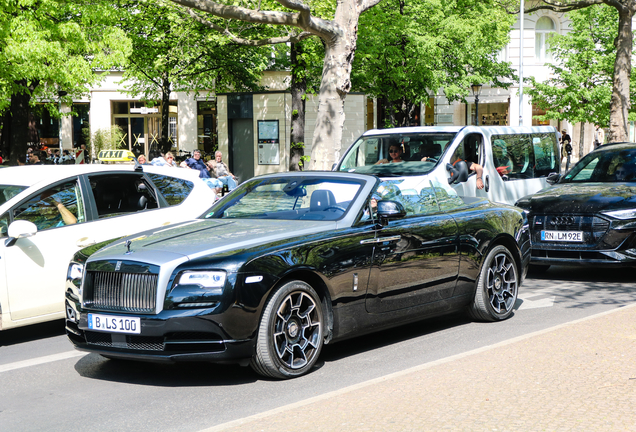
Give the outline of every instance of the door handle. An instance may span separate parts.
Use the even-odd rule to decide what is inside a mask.
[[[381,243],[389,241],[399,241],[401,238],[400,234],[396,236],[386,237],[375,238],[373,239],[364,240],[360,241],[360,244],[368,244]]]
[[[487,192],[489,191],[489,177],[487,174],[485,177],[485,183],[484,187],[486,193]]]
[[[76,243],[77,246],[81,248],[87,247],[96,244],[96,241],[87,237],[82,237],[84,238],[80,238]]]

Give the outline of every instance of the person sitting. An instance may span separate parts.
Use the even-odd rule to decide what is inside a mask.
[[[229,191],[231,191],[236,188],[237,184],[236,178],[230,171],[228,167],[222,160],[222,152],[218,150],[215,154],[215,160],[212,164],[212,171],[218,180],[222,182],[222,184],[227,186]]]
[[[205,163],[201,158],[201,154],[200,150],[196,149],[193,152],[193,156],[185,161],[187,166],[192,169],[199,170],[199,177],[205,179],[210,178],[209,169]]]
[[[211,160],[207,162],[210,177],[203,179],[209,187],[216,191],[217,195],[221,194],[224,184],[222,181],[217,178],[215,173],[214,168],[215,161]]]
[[[175,162],[174,161],[174,157],[172,153],[170,152],[166,152],[163,157],[159,157],[155,158],[151,161],[151,165],[156,166],[164,166],[175,167],[177,166]]]
[[[391,159],[392,160],[385,159],[379,160],[376,164],[396,163],[405,162],[402,158],[403,150],[402,152],[402,147],[398,144],[391,144],[389,147],[389,155]]]
[[[632,179],[633,177],[633,171],[629,165],[621,163],[616,168],[614,172],[615,181],[620,182],[628,181]]]

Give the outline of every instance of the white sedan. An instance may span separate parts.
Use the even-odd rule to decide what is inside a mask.
[[[64,291],[68,262],[77,250],[113,238],[198,217],[215,202],[215,193],[198,176],[198,171],[174,168],[144,166],[120,165],[68,165],[64,166],[27,166],[0,169],[0,247],[0,271],[4,270],[5,277],[0,277],[0,330],[57,319],[64,317]]]

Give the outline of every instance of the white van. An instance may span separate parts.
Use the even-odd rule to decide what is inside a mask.
[[[548,186],[546,179],[551,173],[560,173],[560,155],[556,129],[550,126],[522,127],[489,126],[441,126],[437,127],[415,127],[375,130],[369,130],[351,145],[339,162],[334,166],[333,170],[372,174],[388,180],[400,181],[400,189],[420,190],[429,186],[430,182],[451,183],[458,195],[468,197],[484,197],[496,202],[513,204],[521,197],[538,191]],[[476,189],[476,172],[468,170],[460,161],[477,163],[483,167],[484,189]],[[389,148],[394,151],[397,145],[402,152],[401,162],[394,163]]]

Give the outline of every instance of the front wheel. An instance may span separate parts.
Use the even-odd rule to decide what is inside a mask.
[[[518,295],[519,279],[515,261],[511,253],[506,247],[500,245],[493,248],[488,254],[485,259],[478,279],[474,301],[469,310],[470,314],[474,319],[486,321],[495,321],[507,319],[512,313]]]
[[[278,289],[269,300],[264,310],[257,334],[256,352],[250,363],[251,367],[258,373],[265,376],[276,378],[293,378],[307,373],[315,364],[323,345],[323,313],[319,297],[311,286],[301,281],[290,281]]]

